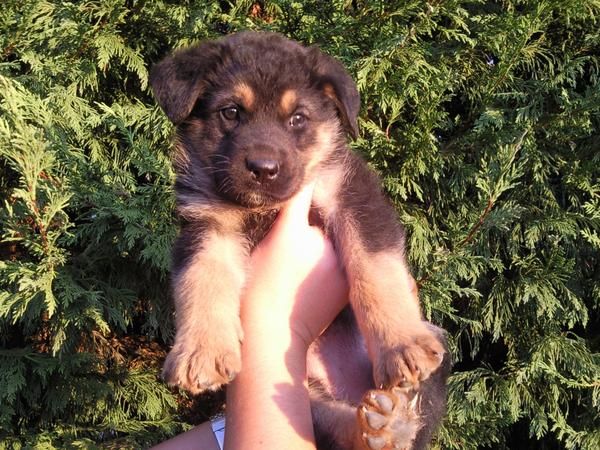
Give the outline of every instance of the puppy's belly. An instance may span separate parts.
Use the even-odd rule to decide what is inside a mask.
[[[308,375],[310,379],[318,380],[321,387],[334,399],[347,401],[353,404],[358,404],[366,391],[373,388],[372,366],[367,354],[366,346],[353,319],[348,320],[348,312],[343,313],[311,346],[307,355],[307,363]]]

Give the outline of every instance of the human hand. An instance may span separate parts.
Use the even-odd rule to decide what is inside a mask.
[[[313,189],[312,185],[299,192],[282,210],[272,228],[263,241],[256,248],[251,257],[251,270],[242,301],[242,320],[244,328],[255,327],[277,339],[279,333],[285,333],[285,327],[291,330],[293,337],[299,339],[307,346],[320,335],[347,303],[348,289],[345,276],[332,245],[326,238],[321,230],[308,224],[308,217]]]

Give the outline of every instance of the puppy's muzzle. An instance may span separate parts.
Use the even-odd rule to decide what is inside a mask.
[[[272,159],[262,158],[246,158],[245,162],[251,178],[254,181],[259,184],[264,185],[274,181],[278,176],[280,169],[280,165],[278,161]]]

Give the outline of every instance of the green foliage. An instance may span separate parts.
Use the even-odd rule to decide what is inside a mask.
[[[117,0],[66,2],[6,0],[0,12],[0,438],[0,448],[93,448],[107,440],[120,447],[142,447],[185,428],[183,400],[157,380],[158,366],[172,332],[168,296],[169,249],[176,233],[169,154],[171,126],[155,105],[148,87],[148,68],[171,49],[242,29],[277,31],[321,48],[342,60],[354,75],[362,95],[361,138],[353,145],[381,175],[409,233],[409,255],[428,317],[449,330],[456,365],[450,381],[448,416],[435,444],[440,448],[600,448],[600,181],[600,0],[304,1],[272,0],[148,2]]]

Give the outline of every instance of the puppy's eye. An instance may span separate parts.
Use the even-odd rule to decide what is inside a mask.
[[[239,109],[236,107],[228,107],[221,110],[221,116],[225,119],[231,121],[238,120],[239,118]]]
[[[297,113],[292,115],[290,119],[289,124],[292,128],[300,129],[301,128],[306,124],[307,118],[302,114]]]

